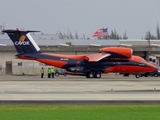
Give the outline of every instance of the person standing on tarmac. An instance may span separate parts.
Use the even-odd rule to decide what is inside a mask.
[[[43,78],[44,74],[44,71],[43,66],[41,70],[40,69],[41,74],[41,78]]]
[[[54,78],[54,74],[55,72],[53,67],[52,66],[51,71],[52,78]]]
[[[48,78],[52,77],[51,76],[51,70],[52,69],[48,68]]]

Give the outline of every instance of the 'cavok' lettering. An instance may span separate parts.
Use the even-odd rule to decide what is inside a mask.
[[[16,40],[15,45],[29,45],[29,41],[17,41]]]

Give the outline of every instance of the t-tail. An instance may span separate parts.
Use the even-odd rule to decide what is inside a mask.
[[[7,33],[10,38],[12,41],[16,49],[18,54],[33,53],[40,53],[41,51],[39,47],[35,42],[29,33],[30,32],[40,32],[38,31],[29,31],[13,30],[4,30],[1,32]]]

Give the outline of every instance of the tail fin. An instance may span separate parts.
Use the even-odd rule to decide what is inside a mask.
[[[34,40],[29,33],[30,32],[40,32],[38,31],[28,31],[12,30],[5,30],[1,31],[7,33],[10,38],[12,41],[16,49],[19,54],[28,53],[34,53],[41,52],[39,47],[38,46],[35,42]]]

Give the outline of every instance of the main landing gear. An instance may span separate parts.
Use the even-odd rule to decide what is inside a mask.
[[[86,74],[86,78],[101,78],[101,71],[88,71]]]

